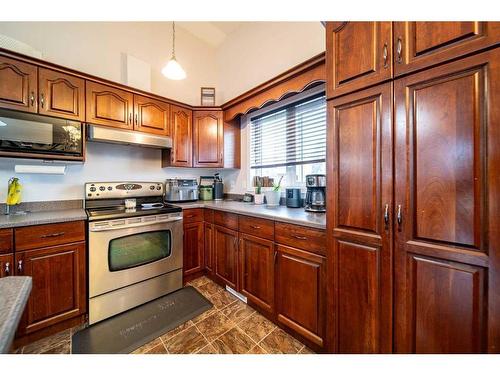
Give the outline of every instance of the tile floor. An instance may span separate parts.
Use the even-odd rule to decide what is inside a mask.
[[[189,283],[213,303],[213,308],[193,319],[137,349],[132,353],[141,354],[184,354],[188,353],[211,354],[276,354],[280,353],[291,354],[309,354],[313,353],[309,348],[282,330],[273,323],[226,291],[206,277],[201,277]],[[47,354],[68,354],[71,350],[71,336],[79,327],[67,330],[18,349],[13,353],[32,354],[40,353]]]

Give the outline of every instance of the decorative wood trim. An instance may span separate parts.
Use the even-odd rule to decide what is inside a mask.
[[[261,108],[267,103],[277,101],[289,94],[302,92],[307,88],[314,84],[326,81],[325,58],[325,53],[321,53],[273,78],[235,98],[227,102],[221,106],[224,111],[224,121],[232,121],[236,116],[247,113],[251,110]]]

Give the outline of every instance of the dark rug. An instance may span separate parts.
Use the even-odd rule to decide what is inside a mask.
[[[72,354],[100,354],[129,353],[160,336],[210,309],[213,305],[193,287],[189,286],[177,291],[95,324],[76,333],[72,337]]]

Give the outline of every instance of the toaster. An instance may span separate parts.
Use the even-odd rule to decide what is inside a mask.
[[[197,201],[199,197],[198,183],[196,178],[187,178],[183,179],[177,178],[167,179],[165,182],[165,196],[164,200],[167,202],[182,202]]]

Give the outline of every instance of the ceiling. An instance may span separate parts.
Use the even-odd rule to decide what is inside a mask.
[[[211,45],[217,47],[224,42],[225,38],[230,34],[240,27],[245,22],[178,22],[176,24],[189,32],[198,38]]]

